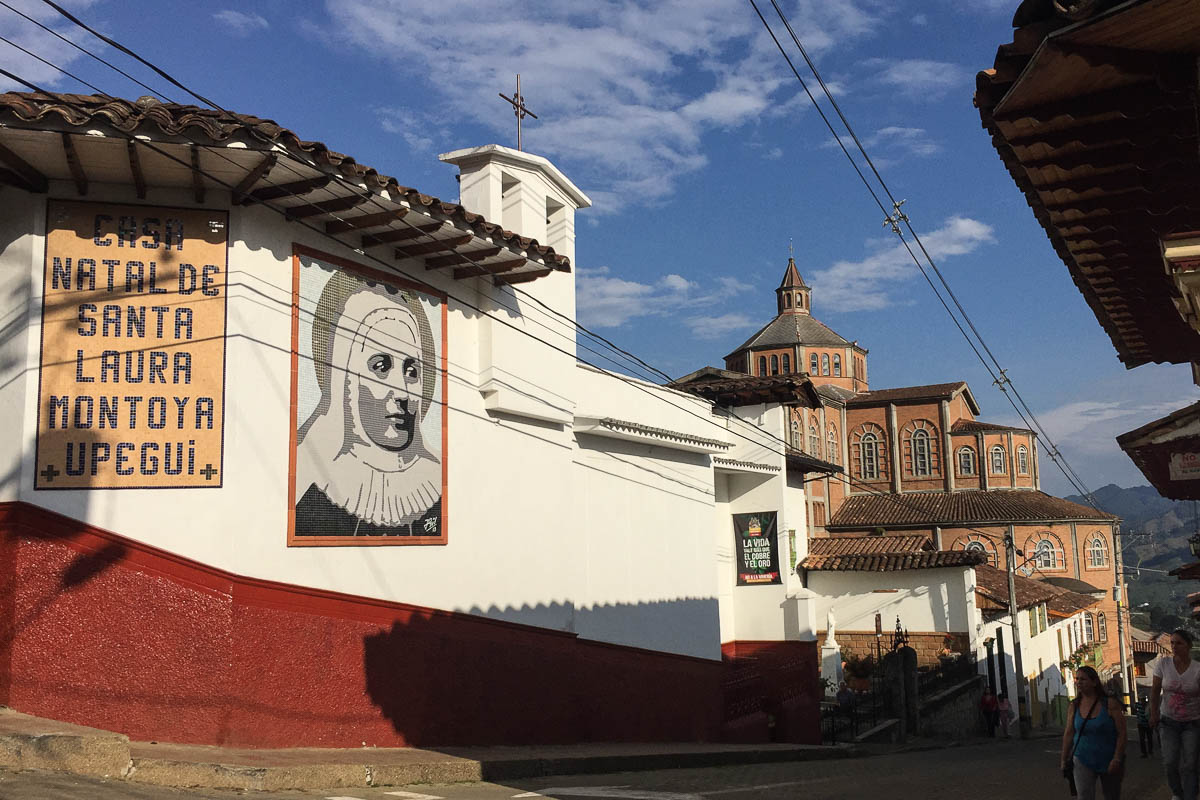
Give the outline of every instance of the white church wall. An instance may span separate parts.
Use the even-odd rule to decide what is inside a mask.
[[[378,270],[386,267],[259,207],[231,207],[229,225],[224,453],[222,488],[34,491],[32,477],[37,411],[39,315],[0,342],[14,378],[0,388],[0,408],[21,408],[18,430],[4,441],[22,443],[20,452],[6,443],[0,475],[19,474],[20,499],[177,554],[243,575],[345,593],[497,617],[580,633],[601,639],[712,657],[717,628],[715,579],[711,567],[711,471],[704,456],[612,447],[610,441],[578,449],[570,425],[489,412],[480,388],[479,316],[453,299],[449,300],[447,544],[434,546],[287,547],[291,412],[290,385],[292,246],[294,242]],[[22,195],[29,213],[7,214],[0,223],[0,275],[5,287],[27,285],[33,308],[41,308],[45,199]],[[689,611],[675,627],[651,626],[638,633],[620,632],[609,616],[582,613],[581,596],[590,610],[680,601]],[[552,391],[573,392],[578,378],[573,360],[549,356],[532,343],[521,346],[520,368],[529,385]],[[473,285],[418,268],[409,271],[438,288],[474,303],[478,295]],[[96,184],[86,201],[137,202],[130,189]],[[189,193],[152,189],[148,203],[194,207]],[[204,208],[228,208],[228,195],[210,189]],[[580,527],[579,502],[589,505],[590,527]],[[642,403],[622,415],[639,421]],[[657,506],[644,522],[635,509]],[[623,540],[617,546],[605,536],[614,529]],[[55,196],[73,196],[66,187],[55,187]],[[2,498],[17,494],[5,483]]]

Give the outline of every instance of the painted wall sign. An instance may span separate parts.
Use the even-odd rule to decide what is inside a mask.
[[[440,544],[446,543],[446,400],[446,298],[435,290],[295,245],[293,259],[292,434],[289,545]]]
[[[35,489],[220,487],[222,483],[228,213],[223,211],[53,200],[49,202],[44,273]]]
[[[737,585],[780,584],[782,580],[780,571],[776,531],[777,521],[777,511],[768,511],[748,514],[734,514],[733,518],[737,551]]]
[[[1169,478],[1173,481],[1195,480],[1200,478],[1200,453],[1190,452],[1172,452],[1169,464]]]

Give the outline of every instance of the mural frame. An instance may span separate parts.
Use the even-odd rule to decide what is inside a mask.
[[[445,545],[449,543],[448,482],[448,436],[449,422],[447,341],[448,337],[448,295],[426,284],[411,280],[297,243],[293,243],[290,315],[289,436],[287,498],[287,547],[349,547]],[[441,329],[438,365],[441,386],[440,401],[442,405],[441,442],[441,517],[440,532],[434,536],[320,536],[296,534],[296,490],[298,455],[298,434],[297,413],[299,402],[300,281],[302,256],[314,259],[361,277],[397,288],[416,291],[439,300]]]

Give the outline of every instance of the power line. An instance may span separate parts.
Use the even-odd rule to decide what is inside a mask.
[[[892,204],[893,212],[889,214],[826,114],[821,110],[809,88],[754,0],[748,0],[810,99],[818,109],[819,115],[877,204],[885,214],[885,223],[898,237],[967,342],[1005,397],[1026,426],[1035,427],[1041,434],[1043,447],[1071,485],[1099,512],[1099,508],[1080,476],[1069,464],[999,363],[921,240],[907,215],[899,210],[904,201],[897,201],[812,60],[776,0],[770,1],[797,48],[882,189]],[[930,279],[916,255],[909,246],[900,226],[902,222],[975,337],[973,341]],[[975,346],[976,340],[995,366],[995,371]],[[1009,396],[1006,387],[1011,387],[1015,400]]]
[[[233,121],[237,120],[236,114],[194,91],[166,71],[122,44],[100,33],[50,0],[42,1],[77,26],[146,66],[178,88],[205,104],[223,113]],[[620,347],[608,339],[546,304],[534,295],[515,286],[510,286],[511,290],[532,300],[553,315],[557,316],[580,332],[628,359],[633,363],[668,382],[673,379],[667,374],[649,364],[631,352]],[[152,92],[156,91],[109,62],[68,40],[63,39],[90,56]],[[0,0],[0,4],[59,37],[64,38],[36,20],[22,13]],[[345,180],[343,176],[334,174],[334,179],[357,190],[357,187]],[[374,197],[368,199],[378,207],[383,208]],[[293,154],[287,153],[287,157],[294,158]],[[89,83],[79,81],[94,89]],[[157,92],[162,96],[170,100],[165,94]]]

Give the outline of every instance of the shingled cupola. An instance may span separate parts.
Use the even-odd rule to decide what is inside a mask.
[[[776,289],[778,314],[782,314],[791,312],[807,314],[811,313],[811,288],[806,285],[799,273],[793,257],[789,257],[787,267],[781,285]]]

